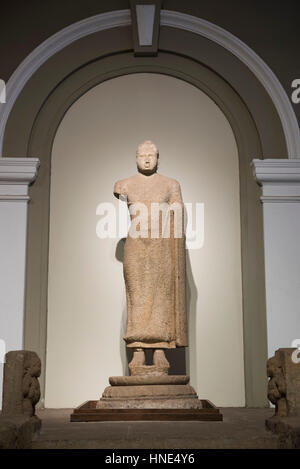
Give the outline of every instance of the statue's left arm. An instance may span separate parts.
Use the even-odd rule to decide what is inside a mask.
[[[181,188],[179,182],[175,180],[172,180],[170,187],[170,194],[169,203],[171,204],[175,202],[177,202],[181,204],[183,204],[182,196],[181,192]]]
[[[171,224],[174,237],[172,235],[172,240],[174,253],[175,287],[175,319],[176,341],[176,346],[187,346],[187,329],[186,306],[185,281],[186,279],[185,238],[184,227],[184,207],[180,185],[176,180],[172,180],[170,191],[169,204],[173,206],[173,219]],[[177,237],[176,234],[176,225],[177,227]]]

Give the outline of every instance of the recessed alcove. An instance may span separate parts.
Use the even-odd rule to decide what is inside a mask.
[[[73,104],[64,117],[57,131],[53,144],[51,168],[49,265],[46,382],[45,407],[72,407],[88,398],[97,399],[108,382],[108,376],[127,373],[127,360],[123,339],[126,317],[125,294],[121,260],[116,255],[116,245],[120,239],[99,239],[96,234],[96,225],[99,219],[95,211],[99,203],[112,203],[118,213],[118,202],[113,197],[113,185],[116,180],[130,176],[136,172],[135,153],[137,144],[148,137],[157,143],[160,151],[159,172],[180,181],[184,202],[193,204],[193,217],[196,203],[204,204],[204,244],[201,248],[187,250],[187,286],[189,333],[189,347],[186,352],[186,369],[198,394],[208,398],[218,405],[243,406],[245,402],[244,378],[243,325],[241,257],[241,233],[238,149],[231,126],[220,108],[203,92],[182,80],[159,74],[142,73],[118,77],[94,87]],[[174,356],[173,369],[182,365],[182,358]]]

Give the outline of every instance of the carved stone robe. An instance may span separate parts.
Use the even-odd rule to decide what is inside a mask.
[[[155,173],[149,176],[139,173],[135,176],[116,182],[114,189],[114,195],[126,199],[131,217],[131,226],[125,243],[123,268],[126,290],[127,312],[127,329],[124,339],[128,347],[155,348],[171,348],[187,346],[187,330],[185,284],[185,239],[183,227],[181,237],[174,237],[174,214],[170,211],[170,236],[163,237],[164,228],[161,214],[159,224],[160,228],[159,237],[151,238],[151,226],[153,226],[155,215],[150,211],[154,204],[180,205],[182,213],[182,228],[183,226],[183,205],[180,186],[176,180]],[[136,215],[146,223],[139,223],[141,232],[139,238],[134,235]],[[148,212],[144,216],[141,207],[146,207]]]

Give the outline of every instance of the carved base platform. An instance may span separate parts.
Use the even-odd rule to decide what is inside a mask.
[[[101,398],[98,402],[97,408],[110,408],[119,409],[123,408],[161,409],[197,409],[203,407],[199,399],[193,388],[187,384],[183,385],[157,384],[149,385],[117,386],[111,386],[105,389]]]
[[[147,375],[122,376],[109,377],[109,382],[111,386],[129,386],[144,385],[142,386],[149,385],[185,385],[189,383],[189,376],[183,375],[166,375],[168,374],[160,375],[152,375]]]
[[[217,408],[209,401],[199,399],[193,387],[188,384],[189,380],[189,376],[169,375],[156,376],[152,375],[145,375],[110,377],[109,381],[111,385],[105,389],[99,401],[88,401],[75,409],[71,417],[71,421],[143,420],[222,420],[222,416]]]
[[[83,404],[74,410],[70,417],[71,422],[84,422],[107,421],[223,421],[222,413],[208,400],[201,400],[201,408],[195,409],[132,409],[121,409],[97,408],[96,406],[99,401],[88,401]]]

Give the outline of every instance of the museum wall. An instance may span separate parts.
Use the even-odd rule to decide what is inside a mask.
[[[118,213],[119,203],[112,195],[114,182],[136,173],[135,154],[137,144],[148,137],[154,140],[160,149],[160,173],[180,180],[184,201],[193,204],[194,228],[195,224],[195,203],[204,204],[204,246],[187,250],[187,276],[189,339],[190,346],[186,352],[187,372],[200,397],[209,399],[220,406],[243,406],[245,402],[244,378],[242,299],[238,153],[234,137],[229,123],[215,103],[202,92],[185,82],[164,75],[136,74],[113,79],[96,86],[84,95],[69,109],[58,130],[53,146],[51,174],[49,271],[45,407],[73,407],[89,399],[97,399],[107,385],[109,376],[122,375],[128,371],[125,348],[122,338],[126,323],[125,289],[122,273],[122,243],[119,238],[101,239],[97,236],[96,227],[101,217],[95,212],[100,203],[112,203]]]

